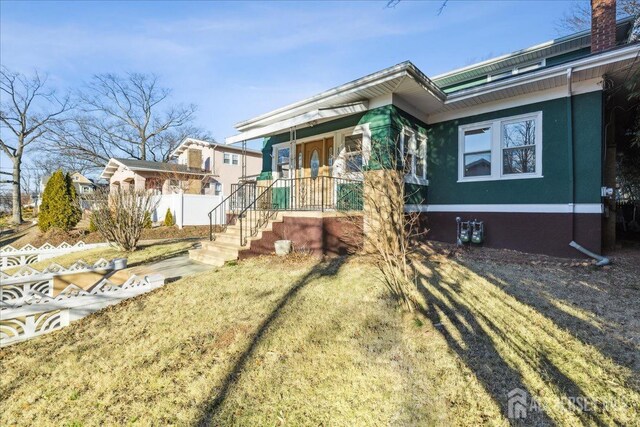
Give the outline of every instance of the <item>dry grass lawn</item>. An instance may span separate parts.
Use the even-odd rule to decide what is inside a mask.
[[[373,268],[360,258],[319,261],[310,258],[289,260],[253,259],[174,282],[163,288],[88,317],[63,330],[0,351],[0,425],[107,425],[137,423],[144,425],[189,424],[244,425],[508,425],[506,392],[516,387],[524,388],[545,408],[529,415],[528,425],[636,424],[640,399],[638,373],[634,364],[607,349],[621,343],[568,327],[555,308],[548,309],[514,291],[527,286],[515,268],[510,282],[486,275],[481,264],[432,254],[420,260],[422,307],[414,314],[402,314],[374,278]],[[564,410],[555,403],[566,396],[583,396],[603,404],[591,412]],[[583,312],[579,315],[604,323],[599,314]],[[560,307],[568,303],[552,296]]]

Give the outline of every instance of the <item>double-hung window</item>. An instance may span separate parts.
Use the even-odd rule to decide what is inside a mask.
[[[231,158],[233,166],[234,165],[238,165],[239,163],[239,155],[237,154],[232,154]]]
[[[407,181],[425,184],[427,176],[426,158],[427,150],[427,142],[425,136],[418,134],[411,130],[405,129],[402,134],[401,148],[402,160],[402,166],[404,170]]]
[[[230,164],[231,162],[231,154],[229,153],[224,153],[223,156],[223,163],[226,164]]]
[[[344,156],[345,162],[345,172],[361,172],[363,168],[363,134],[346,135],[344,141],[345,152]]]
[[[459,130],[459,181],[471,181],[542,177],[542,112],[519,116],[499,119],[488,122],[461,126]]]

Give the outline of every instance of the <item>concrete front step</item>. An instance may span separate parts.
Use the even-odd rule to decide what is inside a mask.
[[[212,253],[204,249],[194,249],[189,251],[189,258],[193,260],[206,264],[217,266],[222,266],[226,262],[224,257],[217,255],[219,254]]]
[[[236,224],[228,226],[225,232],[215,234],[215,240],[211,241],[207,240],[201,242],[201,249],[190,250],[189,255],[191,259],[208,264],[219,266],[223,265],[225,262],[238,259],[238,254],[240,250],[245,250],[249,247],[244,247],[240,246],[240,226],[237,222]],[[276,215],[271,219],[258,231],[256,236],[249,238],[248,241],[259,239],[264,231],[272,230],[272,224],[283,220],[281,215]],[[244,232],[250,229],[245,227],[243,223]]]

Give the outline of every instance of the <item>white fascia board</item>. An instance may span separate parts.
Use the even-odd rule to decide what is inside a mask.
[[[444,100],[446,96],[432,81],[410,62],[408,61],[363,77],[351,82],[326,91],[307,99],[294,103],[246,121],[241,122],[236,124],[235,128],[240,131],[247,131],[255,127],[269,124],[274,120],[305,110],[309,111],[321,104],[325,104],[328,102],[340,103],[340,98],[384,83],[398,78],[409,77],[413,79],[432,95],[440,100]]]
[[[405,75],[409,66],[407,63],[402,63],[395,66],[377,72],[321,93],[311,97],[280,108],[248,120],[237,123],[235,128],[241,131],[245,130],[258,126],[263,122],[272,120],[300,109],[310,109],[322,102],[326,102],[337,97],[350,94],[356,91],[368,88]]]
[[[105,167],[103,171],[100,176],[101,180],[102,179],[110,180],[111,177],[120,166],[124,166],[123,164],[112,158]]]
[[[302,114],[298,116],[258,128],[249,130],[233,136],[225,138],[225,144],[232,144],[267,136],[293,128],[313,121],[344,116],[366,111],[368,108],[368,101],[364,101],[350,105],[325,109],[319,109]]]
[[[462,212],[483,213],[481,212],[494,213],[559,213],[602,214],[603,210],[603,205],[598,203],[589,204],[585,203],[574,204],[568,203],[566,204],[421,204],[409,204],[405,205],[405,212],[449,212],[453,213]]]
[[[472,88],[448,95],[445,104],[450,104],[496,91],[506,89],[524,84],[555,77],[566,75],[566,70],[571,68],[574,73],[610,63],[633,59],[640,54],[640,44],[633,45],[581,59],[556,66],[509,79],[499,81],[477,88]]]

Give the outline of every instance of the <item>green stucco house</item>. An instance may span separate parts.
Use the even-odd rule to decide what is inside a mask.
[[[268,113],[237,124],[238,134],[226,139],[226,143],[238,144],[263,137],[263,169],[257,178],[258,188],[269,188],[269,207],[278,211],[269,225],[258,214],[252,221],[260,225],[245,230],[239,253],[229,249],[229,258],[273,250],[273,241],[283,237],[318,252],[340,252],[342,227],[334,213],[344,205],[354,211],[362,208],[349,195],[357,194],[358,182],[366,181],[368,172],[390,166],[383,164],[399,159],[405,176],[405,212],[419,212],[428,231],[426,238],[449,242],[457,241],[457,219],[483,221],[485,234],[482,245],[560,256],[583,256],[568,244],[572,241],[598,254],[602,251],[609,202],[607,187],[615,186],[607,174],[606,128],[611,125],[611,87],[619,91],[630,74],[637,72],[640,46],[634,39],[635,24],[632,19],[615,20],[615,2],[605,0],[593,2],[602,12],[594,16],[592,30],[578,33],[437,76],[426,76],[413,63],[406,61]],[[234,237],[209,243],[213,246],[228,244],[231,249]],[[230,208],[224,208],[227,221]],[[206,246],[199,253],[206,256]]]

